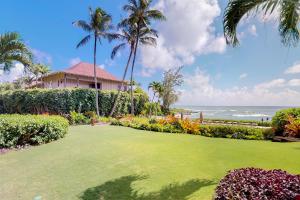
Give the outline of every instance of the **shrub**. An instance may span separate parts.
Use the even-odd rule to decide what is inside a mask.
[[[157,116],[162,115],[161,107],[159,103],[147,102],[144,106],[144,110],[142,112],[143,115],[150,116],[155,115]]]
[[[204,136],[211,137],[227,138],[238,139],[257,140],[261,140],[268,139],[272,138],[272,130],[270,129],[257,128],[241,126],[227,125],[201,125],[200,128],[200,132],[199,134]]]
[[[74,89],[67,88],[65,89],[41,89],[23,90],[19,90],[0,92],[0,113],[13,114],[13,113],[24,114],[41,114],[47,112],[51,114],[57,114],[61,115],[66,114],[70,114],[71,111],[75,111],[79,113],[83,113],[91,111],[95,111],[95,89]],[[99,107],[101,115],[108,116],[112,108],[117,92],[118,91],[99,91]],[[121,92],[120,99],[115,112],[116,115],[125,115],[129,113],[130,109],[130,95],[126,92]],[[140,93],[135,93],[134,96],[135,110],[136,114],[140,114],[143,109],[146,102],[148,102],[148,96]]]
[[[281,110],[277,112],[276,113],[272,120],[272,124],[275,129],[276,133],[276,135],[283,135],[284,133],[285,127],[289,122],[289,117],[292,117],[296,119],[300,119],[300,108],[291,108],[287,109]]]
[[[292,137],[300,137],[300,118],[298,119],[296,119],[290,116],[288,119],[289,123],[286,125],[285,126],[285,131],[284,131],[287,136]]]
[[[59,116],[35,115],[19,115],[13,114],[15,115],[0,115],[0,148],[16,147],[18,145],[35,145],[47,143],[58,139],[63,137],[67,132],[68,125],[68,121],[64,118]]]
[[[231,171],[223,178],[219,184],[216,189],[215,200],[221,200],[230,199],[234,200],[251,199],[262,199],[291,200],[296,199],[297,195],[299,198],[300,190],[300,175],[291,175],[284,171],[280,170],[275,170],[267,171],[262,169],[248,168],[244,168]]]
[[[186,119],[182,120],[180,120],[179,123],[180,123],[180,127],[183,131],[184,133],[193,134],[198,134],[200,129],[199,122],[196,122]]]
[[[90,118],[81,113],[78,113],[74,111],[71,111],[70,116],[70,124],[88,124],[90,122]]]

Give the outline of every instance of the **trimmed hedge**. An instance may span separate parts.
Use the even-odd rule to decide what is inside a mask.
[[[95,96],[96,94],[94,89],[33,89],[31,90],[20,90],[1,92],[0,95],[0,113],[5,114],[11,114],[15,113],[22,114],[37,114],[46,113],[63,115],[61,114],[68,114],[72,111],[83,113],[90,111],[95,111]],[[118,91],[99,91],[99,108],[101,115],[106,116],[110,114],[117,92]],[[121,92],[120,100],[115,113],[117,115],[124,115],[129,113],[130,101],[130,95],[126,92]],[[140,114],[144,108],[144,104],[148,101],[148,96],[144,94],[136,93],[135,92],[134,97],[135,108],[136,114]]]
[[[294,118],[296,119],[300,119],[300,108],[290,108],[288,109],[281,110],[277,112],[276,112],[275,116],[272,119],[272,124],[275,129],[277,135],[278,135],[282,136],[284,133],[285,127],[289,122],[289,116]]]
[[[273,138],[274,134],[272,128],[258,128],[242,126],[228,125],[201,125],[199,124],[198,128],[192,127],[192,123],[188,126],[195,131],[190,131],[186,130],[186,127],[181,127],[186,123],[181,123],[181,120],[178,121],[178,123],[170,124],[171,123],[163,124],[157,123],[156,121],[152,122],[150,120],[143,118],[135,118],[127,120],[112,120],[111,124],[117,126],[122,126],[129,127],[141,130],[145,130],[158,132],[175,133],[187,133],[196,135],[200,135],[208,137],[225,138],[239,139],[254,140],[265,140]]]
[[[68,126],[69,126],[68,122],[65,118],[58,116],[36,115],[19,115],[16,114],[12,115],[0,115],[0,148],[6,148],[15,147],[19,145],[35,145],[47,143],[58,139],[64,137],[67,132]]]

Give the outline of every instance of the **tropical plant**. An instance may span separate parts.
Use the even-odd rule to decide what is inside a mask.
[[[124,70],[121,86],[118,90],[118,93],[112,109],[110,115],[111,117],[114,113],[116,107],[119,100],[120,94],[120,92],[124,86],[125,80],[130,62],[131,62],[132,56],[134,52],[137,32],[136,28],[128,26],[125,27],[122,27],[121,33],[117,35],[118,37],[122,42],[113,48],[113,50],[111,54],[111,58],[114,59],[114,58],[117,53],[117,52],[126,47],[126,44],[130,49],[130,51],[127,63]],[[156,42],[155,38],[158,37],[156,31],[152,29],[148,29],[144,28],[140,33],[139,42],[143,44],[156,44]],[[130,81],[130,85],[133,85],[132,81],[131,83]]]
[[[42,85],[43,83],[43,76],[44,76],[50,72],[51,71],[49,66],[39,63],[34,63],[36,64],[32,64],[29,68],[29,70],[35,77],[36,83],[36,87],[38,83],[38,79],[41,79]]]
[[[155,97],[156,97],[157,94],[159,99],[159,97],[160,97],[163,92],[163,87],[161,82],[154,81],[150,83],[148,87],[149,90],[150,88],[153,92],[152,102],[153,102]]]
[[[287,136],[292,137],[299,137],[300,139],[300,118],[295,118],[291,116],[289,116],[288,119],[289,123],[286,125],[285,126],[285,134],[287,134]]]
[[[150,6],[152,0],[128,0],[128,4],[124,5],[123,10],[127,12],[128,13],[128,17],[121,21],[119,25],[119,27],[131,27],[131,28],[136,30],[136,37],[134,46],[133,61],[132,60],[131,75],[130,81],[132,84],[133,76],[134,69],[136,58],[137,52],[141,34],[145,29],[151,29],[151,22],[154,20],[165,20],[165,18],[163,14],[158,10],[152,9]],[[133,86],[131,85],[130,89],[131,95],[131,114],[134,114],[133,90]],[[154,44],[153,40],[149,38],[146,39],[146,44]]]
[[[93,37],[94,41],[93,56],[94,54],[94,78],[96,94],[95,100],[96,104],[96,112],[99,117],[98,89],[97,86],[96,62],[97,46],[97,40],[101,44],[102,39],[107,39],[110,41],[116,38],[116,34],[108,32],[113,29],[113,27],[111,23],[112,19],[110,15],[106,13],[103,9],[99,8],[94,9],[93,11],[90,7],[89,9],[90,13],[90,20],[91,21],[87,22],[83,20],[80,20],[73,22],[73,25],[82,29],[87,32],[88,32],[88,35],[83,38],[77,45],[77,48],[81,47],[87,44],[92,37]]]
[[[178,99],[178,92],[176,91],[176,87],[181,86],[183,82],[183,76],[180,72],[180,70],[183,68],[181,67],[173,69],[171,69],[164,72],[164,79],[162,85],[163,89],[162,94],[163,106],[163,110],[165,113],[169,113],[170,111],[170,106],[175,103]]]
[[[265,15],[269,15],[273,13],[277,8],[279,11],[279,32],[282,39],[282,43],[286,45],[296,45],[299,41],[299,32],[298,27],[299,19],[300,11],[299,13],[300,5],[299,7],[300,1],[298,0],[230,0],[225,10],[224,19],[223,18],[224,33],[227,43],[228,43],[234,46],[238,45],[239,43],[237,35],[237,27],[243,17],[252,12],[256,13],[261,12]]]
[[[15,32],[6,32],[8,33],[1,34],[0,37],[0,69],[4,71],[8,71],[13,67],[13,63],[15,62],[19,62],[23,64],[26,67],[30,65],[32,58],[32,54],[29,49],[23,42],[21,39],[19,34]]]

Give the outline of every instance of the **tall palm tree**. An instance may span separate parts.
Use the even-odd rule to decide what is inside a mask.
[[[151,22],[154,20],[165,20],[165,17],[161,11],[153,9],[151,9],[150,5],[152,1],[153,0],[128,0],[128,4],[124,5],[123,10],[128,13],[128,17],[121,21],[119,25],[119,27],[129,26],[136,29],[136,34],[135,45],[133,54],[133,58],[131,70],[131,75],[130,82],[134,81],[133,80],[133,75],[136,58],[139,43],[139,39],[141,35],[142,29],[151,29]],[[132,84],[130,89],[131,103],[131,114],[134,114],[133,88]]]
[[[21,39],[19,34],[15,32],[6,32],[8,33],[1,34],[0,37],[0,68],[5,71],[9,71],[13,66],[13,62],[18,62],[22,63],[26,68],[30,65],[32,58],[32,54],[29,49],[23,42]]]
[[[98,90],[97,83],[96,65],[97,43],[98,40],[101,45],[101,40],[103,39],[107,39],[110,41],[116,38],[115,34],[109,32],[113,27],[111,23],[112,19],[110,15],[100,8],[95,8],[97,9],[93,10],[89,7],[90,14],[89,12],[90,17],[89,22],[83,21],[85,20],[80,20],[73,22],[73,25],[82,29],[87,32],[88,32],[88,35],[83,38],[77,45],[77,48],[81,47],[87,44],[92,37],[93,37],[94,41],[93,56],[94,54],[94,78],[96,94],[95,103],[96,101],[96,110],[98,117],[99,115]]]
[[[160,95],[162,93],[163,87],[161,82],[154,81],[150,83],[148,87],[149,90],[150,88],[153,92],[152,102],[153,102],[155,97],[157,96],[155,95]]]
[[[121,86],[118,90],[118,92],[112,109],[110,115],[111,117],[114,113],[120,96],[120,92],[124,86],[124,84],[127,73],[132,57],[135,47],[136,35],[137,33],[136,28],[134,28],[126,26],[125,28],[124,26],[120,34],[118,34],[118,40],[119,38],[122,42],[113,48],[113,50],[111,54],[111,58],[114,59],[114,58],[118,51],[119,51],[127,46],[129,47],[130,51],[126,66],[125,67],[122,80]],[[157,31],[153,29],[147,29],[145,28],[141,30],[141,31],[139,39],[139,42],[145,45],[156,45]]]
[[[237,36],[237,26],[243,17],[248,14],[252,12],[262,12],[265,16],[273,13],[275,9],[279,9],[279,32],[282,39],[282,43],[286,45],[296,45],[299,41],[300,37],[298,27],[300,11],[300,0],[230,0],[226,8],[223,21],[224,33],[227,43],[236,46],[239,42]]]

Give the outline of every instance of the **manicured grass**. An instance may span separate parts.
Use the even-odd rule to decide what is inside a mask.
[[[244,167],[258,167],[266,169],[280,168],[295,174],[300,172],[300,143],[294,143],[286,144],[263,141],[249,141],[209,138],[198,136],[178,134],[167,134],[146,132],[122,127],[105,126],[101,127],[79,126],[70,128],[69,133],[64,139],[48,144],[19,151],[13,151],[0,156],[0,199],[11,200],[22,199],[29,200],[39,196],[44,200],[65,200],[69,199],[98,200],[156,200],[211,199],[217,183],[225,174],[227,170]]]

